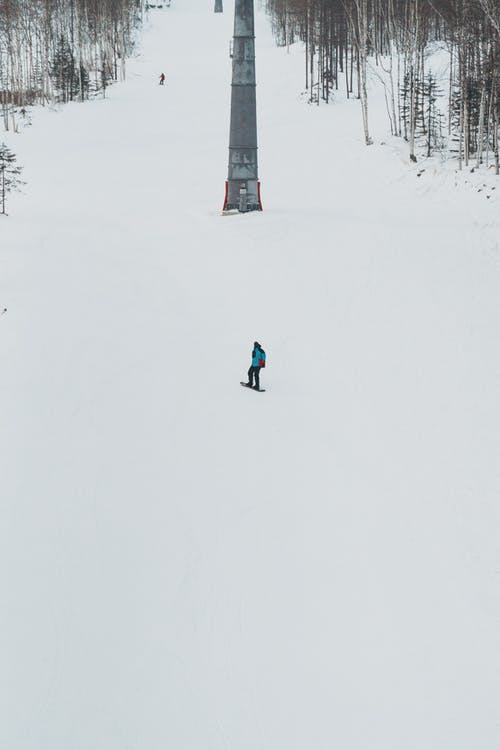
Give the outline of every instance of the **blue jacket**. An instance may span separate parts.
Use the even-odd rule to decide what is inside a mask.
[[[253,351],[252,352],[252,366],[254,367],[258,367],[259,365],[259,360],[263,360],[265,364],[265,361],[266,357],[265,353],[262,349],[258,347],[254,347]],[[266,366],[261,364],[260,366]]]

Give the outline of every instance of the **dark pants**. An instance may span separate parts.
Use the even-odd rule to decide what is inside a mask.
[[[251,387],[252,386],[254,377],[255,379],[255,387],[260,390],[260,384],[259,375],[261,367],[257,366],[251,366],[248,371],[248,381]]]

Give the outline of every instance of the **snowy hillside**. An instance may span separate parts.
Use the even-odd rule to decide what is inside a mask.
[[[275,48],[267,20],[259,11],[256,21],[260,174],[264,212],[221,217],[228,146],[232,7],[217,15],[209,2],[178,2],[152,13],[139,58],[130,62],[127,81],[110,89],[106,99],[37,112],[30,130],[4,136],[24,167],[25,194],[10,198],[9,217],[0,220],[0,314],[1,682],[0,749],[17,750],[494,750],[500,743],[500,582],[498,446],[500,442],[500,270],[498,190],[478,193],[477,175],[455,175],[451,167],[434,174],[433,163],[409,165],[404,144],[388,137],[382,91],[371,109],[374,146],[365,148],[356,100],[311,108],[299,95],[302,52]],[[241,389],[256,338],[269,356],[261,395]]]

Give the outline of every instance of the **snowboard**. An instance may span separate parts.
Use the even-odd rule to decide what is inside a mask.
[[[247,384],[242,381],[240,381],[240,383],[241,385],[249,390],[258,390],[254,388],[246,385]],[[257,391],[258,392],[265,392],[266,389],[262,389],[262,388]]]

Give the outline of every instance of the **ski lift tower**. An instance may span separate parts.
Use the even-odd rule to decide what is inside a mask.
[[[254,0],[235,0],[234,32],[232,50],[232,77],[228,175],[223,210],[236,210],[244,212],[262,209],[258,176],[257,146],[256,102],[255,50],[254,33]]]

